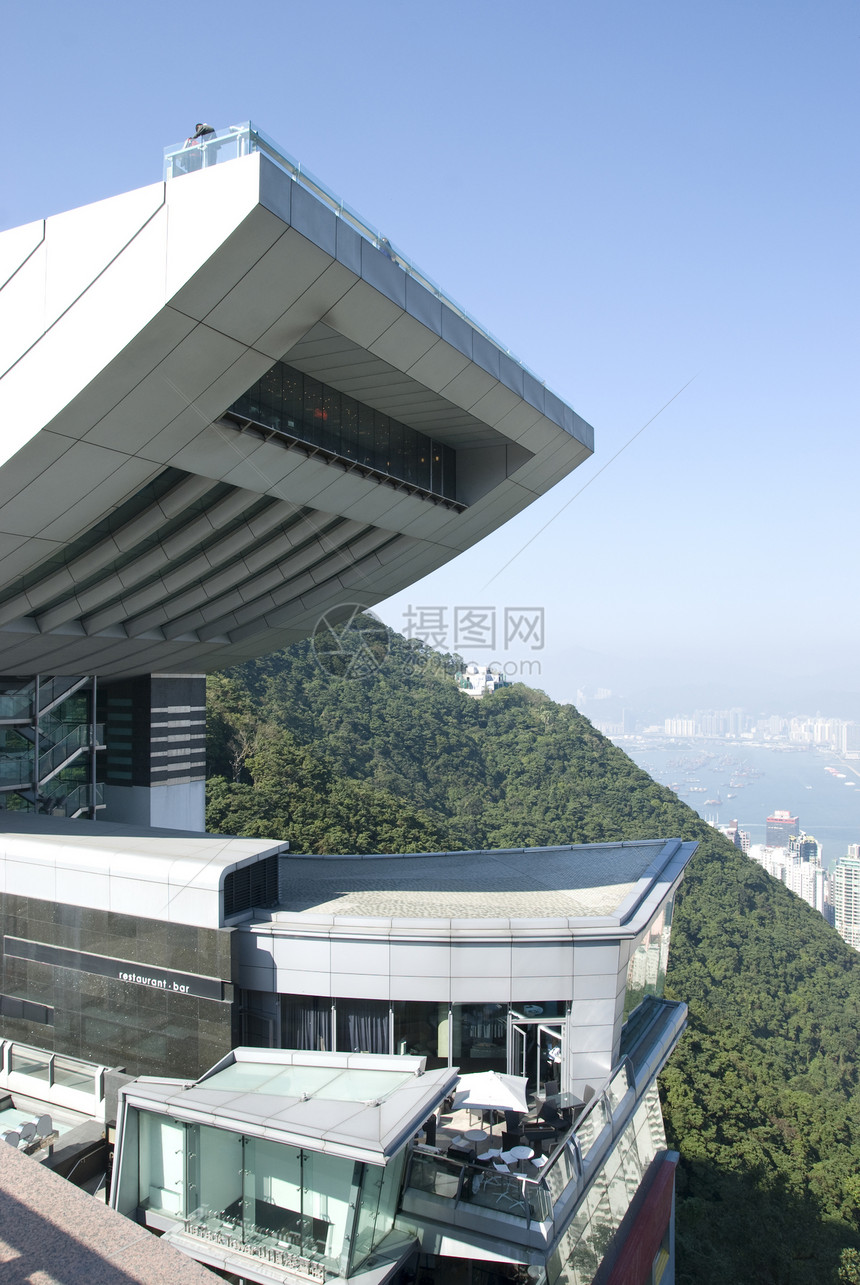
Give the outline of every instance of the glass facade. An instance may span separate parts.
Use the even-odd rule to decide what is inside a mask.
[[[387,1001],[351,999],[337,1001],[336,1014],[337,1050],[359,1053],[390,1054],[390,1034],[389,1005]]]
[[[456,1064],[464,1072],[508,1069],[508,1005],[495,1003],[462,1005],[437,1002],[365,1000],[289,995],[281,996],[281,1047],[303,1050],[408,1054],[426,1056],[428,1069]],[[523,1011],[557,1013],[563,1017],[566,1006],[556,1001],[515,1006],[514,1019]],[[253,993],[246,993],[245,1002],[253,999]]]
[[[507,1071],[507,1004],[454,1004],[452,1012],[452,1048],[453,1062],[458,1065],[463,1073],[494,1070],[502,1072]]]
[[[318,998],[298,996],[283,996],[281,1000],[281,1047],[303,1050],[332,1051],[332,1000],[328,998]]]
[[[454,450],[279,361],[229,408],[230,413],[263,426],[289,438],[317,448],[338,459],[355,464],[375,474],[396,479],[425,494],[456,502],[456,456]]]
[[[648,1090],[611,1152],[587,1189],[576,1215],[560,1240],[547,1265],[547,1279],[550,1285],[590,1285],[651,1163],[666,1145],[657,1087],[655,1083]]]
[[[95,680],[81,677],[47,678],[39,677],[23,685],[13,679],[0,684],[0,775],[0,810],[72,817],[84,814],[93,816],[101,801],[94,773],[96,750],[104,745],[104,727],[94,722],[93,705]]]
[[[649,925],[631,957],[628,967],[625,998],[624,1019],[639,1005],[646,995],[652,995],[659,999],[663,997],[668,960],[674,897],[668,897]]]
[[[120,1187],[143,1209],[183,1222],[190,1233],[268,1261],[301,1268],[315,1264],[344,1276],[353,1273],[392,1229],[406,1152],[383,1168],[270,1140],[142,1111],[137,1113],[137,1145],[124,1143]],[[126,1167],[137,1164],[136,1189]]]
[[[392,1004],[394,1053],[426,1056],[428,1070],[449,1065],[448,1045],[449,1041],[449,1009],[447,1004],[437,1003],[416,1003],[409,1001],[397,1001]]]

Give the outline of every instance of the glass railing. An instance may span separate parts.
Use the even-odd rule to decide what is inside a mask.
[[[56,707],[65,699],[83,686],[87,681],[86,676],[56,676],[41,681],[39,692],[39,703],[40,715],[44,715],[52,708]]]
[[[587,1184],[595,1158],[604,1152],[594,1148],[617,1114],[623,1117],[625,1101],[634,1085],[632,1066],[626,1058],[617,1069],[603,1092],[591,1101],[573,1128],[560,1137],[537,1178],[521,1173],[500,1173],[491,1166],[413,1151],[408,1180],[410,1188],[454,1201],[498,1211],[530,1222],[552,1220],[554,1206],[567,1197],[569,1189]]]
[[[610,1081],[607,1090],[608,1103],[613,1113],[619,1106],[630,1089],[635,1087],[632,1068],[626,1056]]]
[[[438,1155],[429,1155],[413,1152],[408,1182],[409,1188],[445,1199],[505,1213],[528,1221],[544,1221],[552,1218],[552,1197],[541,1180],[530,1178],[523,1174],[498,1172],[490,1165],[479,1165]]]
[[[0,720],[17,721],[24,721],[32,718],[34,688],[31,686],[19,691],[0,693]]]
[[[25,1075],[53,1086],[60,1086],[89,1094],[94,1094],[101,1091],[101,1067],[72,1057],[66,1057],[20,1044],[13,1044],[8,1047],[8,1068],[10,1072]]]
[[[82,784],[74,788],[67,794],[57,793],[52,811],[70,818],[82,811],[104,806],[104,792],[103,785]]]
[[[611,1116],[604,1099],[602,1095],[593,1102],[577,1124],[576,1131],[576,1136],[581,1157],[585,1159],[610,1120]]]
[[[545,386],[543,380],[520,360],[505,344],[489,331],[470,313],[454,300],[377,229],[349,206],[320,180],[250,122],[243,123],[164,149],[164,179],[172,179],[260,151],[384,254],[525,371],[540,384]]]
[[[77,753],[91,745],[92,725],[88,723],[74,726],[53,745],[39,757],[39,769],[40,781],[53,772],[57,770]],[[96,744],[104,744],[104,725],[96,725]]]
[[[50,1082],[51,1076],[51,1054],[23,1046],[12,1046],[9,1065],[10,1072],[26,1075],[39,1080]]]
[[[33,753],[26,752],[0,755],[0,785],[26,785],[31,782],[33,769]]]

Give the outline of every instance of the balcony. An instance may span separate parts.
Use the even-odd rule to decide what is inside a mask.
[[[673,1050],[686,1024],[685,1005],[648,997],[631,1018],[625,1053],[604,1087],[590,1101],[571,1128],[558,1134],[546,1156],[518,1162],[514,1173],[498,1173],[493,1166],[413,1149],[397,1225],[403,1230],[415,1223],[442,1224],[456,1228],[461,1239],[475,1236],[509,1242],[515,1258],[518,1246],[547,1253],[553,1245],[565,1245],[565,1254],[579,1246],[584,1251],[601,1226],[616,1229],[652,1162],[666,1147],[655,1077]]]

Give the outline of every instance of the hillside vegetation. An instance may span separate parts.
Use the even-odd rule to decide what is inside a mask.
[[[668,1136],[682,1156],[678,1180],[678,1285],[860,1283],[860,1087],[858,1083],[858,1029],[860,1025],[860,957],[810,908],[731,846],[670,791],[656,783],[573,709],[519,684],[474,702],[451,681],[456,662],[389,633],[371,643],[369,677],[358,678],[349,653],[320,667],[309,642],[210,679],[208,827],[224,832],[288,838],[293,850],[318,853],[429,850],[676,837],[700,841],[678,897],[670,957],[669,994],[689,1003],[690,1027],[661,1080]]]

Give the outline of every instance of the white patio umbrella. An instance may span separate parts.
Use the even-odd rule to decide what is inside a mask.
[[[454,1109],[488,1110],[526,1112],[528,1108],[527,1099],[527,1078],[491,1071],[463,1075],[459,1078],[454,1097]]]

